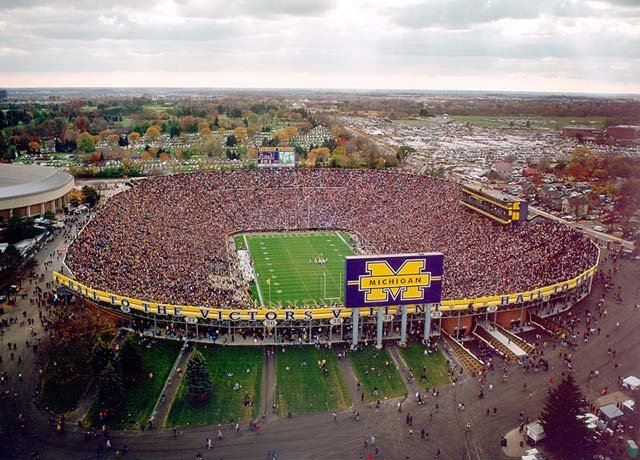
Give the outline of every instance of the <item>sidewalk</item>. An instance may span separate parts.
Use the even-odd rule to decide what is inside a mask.
[[[156,427],[160,428],[164,426],[170,409],[179,387],[180,379],[176,374],[178,367],[184,371],[186,370],[186,365],[193,349],[193,347],[187,349],[187,343],[185,343],[165,383],[165,385],[151,417]]]

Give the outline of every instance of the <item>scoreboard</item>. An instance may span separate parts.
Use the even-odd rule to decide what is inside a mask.
[[[260,167],[295,167],[295,153],[293,147],[259,147],[256,153],[256,164]]]
[[[528,202],[519,198],[511,196],[496,190],[478,185],[464,184],[461,187],[461,194],[460,203],[465,206],[498,222],[504,225],[517,224],[526,222],[528,215]]]

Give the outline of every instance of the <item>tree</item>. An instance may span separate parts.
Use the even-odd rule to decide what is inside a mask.
[[[0,254],[0,273],[2,273],[4,280],[8,278],[12,275],[16,274],[23,261],[23,257],[17,248],[13,245],[8,245],[5,250],[5,251]]]
[[[568,460],[580,458],[591,458],[588,454],[590,449],[590,433],[584,422],[576,417],[585,414],[586,402],[580,389],[576,385],[573,377],[570,373],[548,396],[540,420],[546,434],[546,443],[548,447],[555,455],[558,460]]]
[[[211,395],[211,378],[207,369],[205,360],[202,354],[196,350],[193,353],[188,362],[186,371],[187,391],[189,400],[193,403],[196,403],[208,400]]]
[[[396,155],[398,162],[402,164],[408,156],[416,151],[415,148],[409,146],[403,145],[398,148]]]
[[[123,402],[124,390],[121,376],[111,362],[108,362],[100,374],[97,383],[97,393],[96,398],[98,405],[101,410],[106,410],[111,415],[118,412]]]
[[[125,381],[129,381],[134,380],[142,374],[142,360],[140,344],[137,339],[131,336],[127,336],[121,348],[119,353],[122,372]]]
[[[127,137],[129,145],[130,144],[134,143],[136,141],[141,137],[140,133],[134,131],[130,133],[129,134]]]
[[[88,153],[95,151],[95,142],[93,136],[87,132],[84,132],[78,136],[77,141],[77,146],[78,150]]]
[[[96,189],[88,185],[84,185],[82,189],[83,199],[84,197],[84,202],[87,203],[91,204],[92,206],[96,204],[99,198],[99,197],[98,193]]]
[[[161,133],[160,129],[157,126],[153,125],[155,126],[150,126],[146,131],[145,136],[147,140],[151,140],[152,141],[156,140],[160,137]]]
[[[32,141],[28,143],[28,148],[29,152],[36,153],[38,153],[40,150],[40,143],[36,141]]]
[[[22,217],[14,211],[13,215],[8,219],[4,234],[4,241],[13,244],[23,240],[35,237],[40,231],[34,227],[34,223],[32,218]]]
[[[90,123],[87,117],[83,116],[78,116],[75,121],[75,125],[79,132],[83,133],[84,132],[88,131],[90,124]]]
[[[90,361],[91,359],[91,366],[93,370],[93,375],[96,377],[100,376],[108,364],[113,364],[116,360],[116,356],[112,347],[101,339],[99,339],[95,344],[92,351]]]

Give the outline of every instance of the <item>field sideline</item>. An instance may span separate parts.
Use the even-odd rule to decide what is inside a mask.
[[[346,256],[353,255],[353,249],[348,245],[349,235],[343,232],[332,231],[328,232],[297,232],[248,234],[236,236],[236,247],[247,247],[254,264],[254,270],[256,274],[256,296],[262,306],[282,306],[329,305],[342,302],[344,294],[344,260]],[[314,258],[324,257],[326,263],[315,263]]]

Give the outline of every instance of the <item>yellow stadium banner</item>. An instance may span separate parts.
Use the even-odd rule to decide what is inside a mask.
[[[91,301],[106,303],[124,310],[129,309],[162,316],[191,317],[221,321],[258,321],[269,320],[290,321],[297,320],[304,321],[351,317],[354,309],[342,307],[292,308],[224,309],[169,304],[158,302],[141,300],[94,289],[60,273],[54,271],[53,276],[56,283],[67,288],[82,297]],[[597,270],[597,264],[584,271],[577,277],[563,282],[530,291],[470,299],[452,300],[444,300],[439,307],[439,311],[452,311],[467,310],[480,311],[488,307],[518,305],[540,300],[545,300],[556,294],[566,294],[579,287],[590,284]],[[359,316],[367,317],[377,315],[378,307],[359,308]],[[425,305],[406,305],[407,313],[425,314]],[[393,315],[402,311],[398,306],[382,307],[385,315]],[[438,308],[432,304],[431,309]]]

